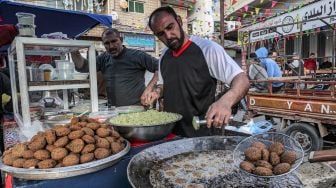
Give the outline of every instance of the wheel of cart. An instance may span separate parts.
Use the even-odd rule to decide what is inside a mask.
[[[323,147],[323,140],[319,135],[319,133],[317,129],[312,125],[307,123],[301,122],[297,123],[290,124],[286,129],[282,130],[288,135],[300,143],[305,153],[309,153],[311,151],[321,150]]]

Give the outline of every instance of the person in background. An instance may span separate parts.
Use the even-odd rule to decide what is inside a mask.
[[[97,70],[102,72],[106,81],[106,89],[108,100],[108,104],[112,106],[116,106],[139,105],[144,103],[147,94],[152,91],[153,87],[158,79],[157,76],[158,60],[146,53],[139,50],[129,49],[122,45],[123,39],[118,30],[113,28],[107,28],[102,34],[102,41],[106,50],[107,51],[97,56],[96,60],[97,66]],[[73,60],[77,71],[82,72],[88,72],[89,70],[88,61],[82,57],[78,51],[71,54]],[[147,70],[155,74],[147,86],[145,86],[145,73]]]
[[[266,70],[269,78],[274,77],[282,77],[282,73],[280,69],[280,68],[275,61],[268,57],[267,58],[268,52],[268,50],[264,47],[262,47],[257,50],[256,51],[255,53],[258,58],[263,66]],[[283,85],[283,83],[279,82],[273,82],[272,85],[272,92],[276,92],[280,91]]]
[[[159,79],[157,88],[147,97],[147,105],[152,104],[154,100],[163,97],[165,111],[182,114],[183,119],[176,124],[174,128],[173,133],[183,136],[190,137],[211,135],[210,127],[221,127],[228,123],[231,116],[232,106],[241,100],[247,92],[249,87],[249,82],[248,78],[241,68],[232,59],[225,51],[222,46],[212,41],[193,36],[189,37],[183,29],[181,19],[171,7],[160,7],[152,12],[149,18],[149,27],[153,31],[154,35],[168,47],[162,54],[159,63]],[[217,79],[231,86],[229,90],[215,102],[215,96]],[[202,126],[198,131],[194,130],[192,123],[193,116],[200,116],[206,118],[208,128]]]
[[[320,67],[320,69],[327,69],[332,67],[332,63],[330,62],[328,57],[325,57]]]
[[[294,52],[293,55],[293,62],[289,64],[290,67],[292,71],[292,75],[295,76],[300,76],[298,75],[303,76],[304,74],[304,62],[301,60],[296,52]]]
[[[311,74],[313,74],[314,78],[316,76],[317,64],[315,56],[315,53],[310,53],[310,54],[309,58],[304,61],[304,67],[306,71],[304,72]]]
[[[250,62],[248,75],[249,75],[250,80],[267,80],[268,77],[267,72],[264,67],[260,64],[260,60],[257,58],[251,58]],[[267,82],[256,82],[250,85],[252,86],[249,91],[263,92],[267,92]],[[256,56],[255,55],[255,54],[251,54],[250,57]]]

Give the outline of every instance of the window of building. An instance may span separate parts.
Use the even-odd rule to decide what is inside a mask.
[[[128,0],[128,8],[126,10],[127,12],[131,12],[144,13],[144,3],[142,2],[132,0]]]

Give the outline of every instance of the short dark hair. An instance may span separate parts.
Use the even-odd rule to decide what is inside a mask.
[[[117,29],[113,28],[108,28],[104,30],[101,36],[102,38],[107,35],[112,34],[114,34],[118,36],[119,37],[121,37],[120,33]]]
[[[158,14],[162,12],[165,12],[171,15],[177,20],[178,16],[173,8],[172,8],[168,6],[162,6],[164,7],[160,7],[154,10],[149,17],[148,25],[151,30],[153,30],[152,27],[151,23],[153,18],[156,14]]]
[[[310,55],[315,55],[315,53],[313,52],[311,52]]]

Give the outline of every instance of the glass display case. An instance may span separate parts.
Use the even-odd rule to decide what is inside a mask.
[[[65,40],[38,38],[20,37],[16,37],[8,51],[9,57],[9,64],[11,80],[14,117],[19,126],[27,127],[31,126],[33,113],[35,109],[32,105],[32,96],[37,92],[43,92],[46,97],[52,92],[56,93],[56,98],[60,97],[61,104],[56,104],[59,111],[65,110],[69,110],[69,91],[84,88],[88,88],[90,92],[91,112],[98,112],[97,74],[96,76],[96,56],[94,43],[89,41],[71,40]],[[76,76],[73,63],[66,60],[66,56],[70,60],[70,52],[79,51],[87,51],[89,66],[89,73],[83,76]],[[44,99],[44,105],[49,104]],[[47,107],[56,107],[51,105]],[[32,66],[33,63],[36,67]]]

